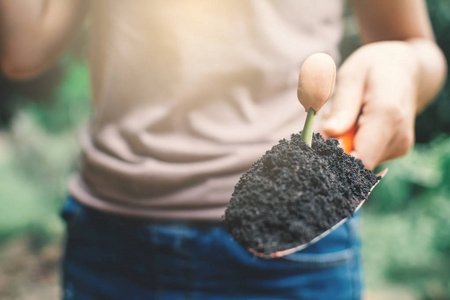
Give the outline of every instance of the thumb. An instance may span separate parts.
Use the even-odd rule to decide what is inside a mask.
[[[334,136],[341,135],[350,130],[355,124],[362,108],[362,103],[365,81],[365,74],[361,73],[361,67],[354,63],[350,62],[345,62],[337,74],[337,80],[335,92],[332,100],[332,104],[326,114],[324,114],[321,126],[321,130],[328,136]]]

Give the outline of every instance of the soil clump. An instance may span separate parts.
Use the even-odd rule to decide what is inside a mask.
[[[326,140],[318,133],[314,134],[311,148],[301,140],[301,133],[291,135],[291,140],[283,139],[263,156],[242,176],[237,184],[225,213],[225,226],[234,239],[244,247],[267,255],[276,251],[289,249],[308,242],[345,218],[351,217],[359,204],[368,197],[371,189],[380,178],[364,167],[361,161],[345,153],[338,145],[338,140],[331,138]]]

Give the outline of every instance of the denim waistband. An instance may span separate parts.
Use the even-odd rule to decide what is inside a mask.
[[[210,220],[188,219],[153,218],[147,217],[137,217],[111,213],[102,211],[88,206],[76,200],[73,196],[69,195],[67,198],[62,211],[62,216],[64,217],[69,214],[77,214],[81,212],[94,216],[99,219],[108,220],[116,222],[123,222],[129,225],[184,225],[198,228],[216,226],[224,226],[224,220],[216,220],[218,221]]]

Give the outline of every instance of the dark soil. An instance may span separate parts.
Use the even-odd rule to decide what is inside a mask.
[[[234,239],[244,247],[261,253],[268,254],[281,250],[289,249],[308,242],[333,226],[343,219],[352,216],[358,205],[368,197],[371,189],[379,179],[370,170],[366,169],[361,161],[345,153],[338,145],[338,141],[332,138],[325,141],[319,133],[314,134],[312,148],[302,141],[301,134],[292,134],[290,141],[283,139],[263,156],[242,176],[237,184],[225,214],[225,226]]]

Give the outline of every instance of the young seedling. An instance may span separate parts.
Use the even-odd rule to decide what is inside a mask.
[[[311,146],[315,115],[318,113],[321,108],[330,98],[334,89],[336,73],[336,65],[333,59],[328,55],[324,53],[317,53],[308,57],[302,65],[299,76],[297,96],[300,102],[304,107],[307,113],[307,115],[301,138],[305,143]]]

